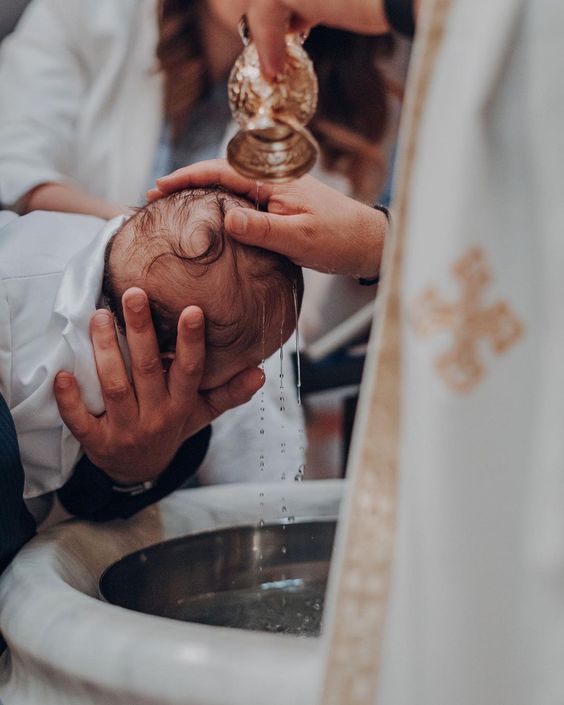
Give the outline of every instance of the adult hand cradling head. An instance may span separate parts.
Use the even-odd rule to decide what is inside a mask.
[[[205,360],[205,331],[204,318],[200,308],[190,305],[182,311],[179,319],[175,358],[167,375],[163,373],[162,363],[146,294],[140,288],[130,288],[122,296],[128,346],[131,360],[132,383],[130,383],[118,343],[113,317],[108,310],[98,310],[91,320],[91,335],[106,411],[98,418],[90,414],[81,398],[76,379],[68,372],[59,373],[54,387],[61,417],[91,460],[119,483],[129,484],[155,478],[166,468],[183,442],[225,411],[248,401],[264,382],[264,374],[257,368],[243,370],[218,388],[203,392],[199,391]]]

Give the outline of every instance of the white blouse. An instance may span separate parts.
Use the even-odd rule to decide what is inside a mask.
[[[155,50],[157,41],[156,0],[33,0],[24,13],[15,31],[0,45],[0,202],[11,209],[33,187],[46,182],[69,182],[87,189],[92,195],[127,204],[137,204],[143,201],[159,137],[162,117],[162,78],[156,69]]]

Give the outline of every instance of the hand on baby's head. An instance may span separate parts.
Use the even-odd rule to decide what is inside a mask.
[[[302,270],[280,254],[241,244],[227,236],[223,227],[224,215],[230,208],[240,206],[249,207],[250,203],[220,187],[204,189],[186,189],[141,208],[116,233],[107,246],[103,293],[120,326],[124,326],[121,296],[128,287],[140,286],[148,295],[161,352],[170,355],[175,349],[178,319],[182,310],[189,305],[200,306],[205,313],[207,358],[202,387],[207,388],[218,386],[245,367],[257,365],[263,358],[271,355],[291,334],[295,326],[294,296],[299,310],[303,294]]]

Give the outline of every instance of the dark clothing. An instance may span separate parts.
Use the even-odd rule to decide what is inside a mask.
[[[211,427],[207,427],[185,442],[178,452],[170,466],[165,470],[154,487],[140,494],[133,496],[115,491],[114,484],[106,474],[91,463],[85,455],[79,462],[71,478],[59,492],[59,496],[66,509],[77,516],[98,521],[127,517],[169,494],[189,479],[197,470],[205,456],[211,435]],[[0,394],[0,574],[5,569],[15,554],[35,533],[35,523],[23,500],[24,472],[21,464],[15,427],[9,409]],[[5,648],[5,643],[0,633],[0,655]]]
[[[178,452],[170,466],[165,470],[154,487],[135,496],[116,491],[113,482],[106,474],[91,463],[86,456],[79,461],[73,475],[59,493],[60,500],[67,511],[79,517],[99,521],[128,517],[169,494],[189,479],[197,470],[205,456],[211,435],[211,428],[207,427],[185,442]],[[35,533],[35,522],[26,508],[23,500],[24,474],[20,459],[16,433],[12,418],[4,399],[0,396],[0,574],[14,555]]]
[[[185,483],[197,470],[205,457],[211,436],[211,427],[206,427],[183,444],[170,465],[162,474],[154,487],[139,494],[129,495],[116,491],[114,482],[103,472],[97,468],[85,456],[78,463],[72,476],[58,492],[59,499],[67,511],[79,517],[96,521],[103,521],[118,518],[127,518],[147,506],[161,499]]]
[[[23,500],[24,474],[20,459],[18,443],[15,429],[10,412],[2,396],[0,394],[0,574],[18,549],[35,534],[35,522],[26,508]]]

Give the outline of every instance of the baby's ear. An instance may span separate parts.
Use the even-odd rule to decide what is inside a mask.
[[[167,352],[165,353],[161,353],[160,355],[162,367],[164,372],[167,373],[169,370],[176,355],[176,352]]]

